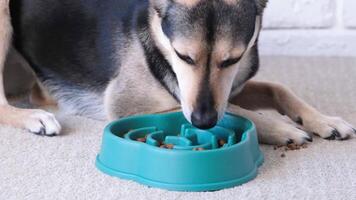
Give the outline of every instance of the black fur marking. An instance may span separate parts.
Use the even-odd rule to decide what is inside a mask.
[[[138,20],[136,25],[139,32],[139,38],[142,46],[143,46],[146,57],[150,70],[153,75],[168,92],[179,102],[178,94],[174,93],[165,81],[165,78],[169,77],[177,86],[178,82],[175,74],[171,66],[162,53],[155,44],[154,40],[149,32],[149,11],[146,9],[142,9],[138,14]]]
[[[124,8],[129,8],[130,4],[122,1],[120,3],[110,0],[100,3],[94,0],[82,1],[73,1],[69,0],[57,1],[12,0],[10,2],[11,14],[14,30],[14,43],[17,50],[25,57],[40,79],[44,81],[50,80],[59,84],[66,84],[67,87],[72,87],[91,90],[95,88],[99,90],[103,90],[111,79],[116,74],[118,67],[114,59],[112,59],[115,48],[113,40],[113,28],[120,22],[120,18],[125,16],[118,16],[113,9],[109,9],[105,3],[112,4],[111,7],[116,7],[116,11],[120,11],[120,6]],[[102,11],[106,13],[104,16],[101,15]]]
[[[255,0],[256,2],[257,10],[259,15],[262,15],[263,11],[265,8],[267,4],[268,0]]]
[[[149,2],[145,0],[112,0],[98,1],[94,0],[78,1],[64,0],[49,6],[49,1],[11,0],[12,19],[14,26],[14,42],[16,47],[28,61],[42,81],[50,81],[52,85],[57,85],[61,88],[75,88],[82,91],[86,89],[102,91],[106,88],[108,82],[116,76],[119,68],[115,53],[129,43],[133,32],[139,31],[145,35],[140,38],[146,53],[151,72],[161,84],[169,90],[163,79],[168,76],[176,83],[175,75],[167,61],[155,45],[149,34],[148,15]],[[178,95],[172,94],[176,99]]]
[[[206,35],[207,41],[211,49],[211,44],[213,44],[215,39],[216,25],[215,16],[216,18],[213,8],[209,7],[207,13],[208,13],[206,18],[206,22],[205,22],[207,26],[206,25],[207,30]],[[210,63],[209,61],[208,63]]]
[[[251,63],[251,68],[250,68],[251,70],[247,78],[246,77],[246,81],[254,77],[257,73],[259,69],[260,65],[258,49],[258,47],[257,43],[251,48],[250,52],[251,51],[250,55],[251,57],[250,61]]]
[[[303,119],[301,117],[297,117],[296,122],[297,123],[300,125],[303,125]]]

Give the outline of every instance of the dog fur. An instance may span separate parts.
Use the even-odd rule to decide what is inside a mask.
[[[11,42],[12,29],[14,33],[13,46],[22,54],[36,74],[38,79],[31,97],[35,102],[49,104],[55,100],[60,109],[66,110],[72,114],[82,115],[98,119],[113,119],[134,114],[166,112],[181,107],[188,121],[201,128],[209,128],[215,125],[226,110],[252,119],[256,124],[261,142],[271,144],[305,143],[312,140],[311,132],[327,139],[349,139],[356,131],[352,126],[340,118],[325,116],[307,104],[282,85],[271,83],[250,81],[259,68],[258,51],[258,37],[262,24],[262,14],[268,0],[212,0],[143,0],[121,1],[106,0],[102,1],[59,1],[51,0],[40,2],[33,2],[29,0],[11,0],[10,7],[8,0],[0,0],[0,68],[1,73],[4,68],[5,58]],[[0,72],[0,123],[26,129],[36,134],[52,136],[60,133],[61,127],[53,115],[42,110],[21,109],[10,106],[6,100],[2,77]],[[269,118],[254,111],[262,108],[273,108],[286,115],[302,127],[298,128],[281,120]]]

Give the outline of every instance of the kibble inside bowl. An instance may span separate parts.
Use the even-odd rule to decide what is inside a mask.
[[[135,116],[121,119],[108,125],[104,132],[101,150],[97,157],[96,166],[105,173],[122,178],[130,179],[150,186],[181,191],[201,191],[216,190],[230,187],[241,184],[254,178],[257,174],[257,168],[263,163],[263,156],[259,148],[256,131],[254,124],[247,119],[227,113],[217,126],[208,130],[197,129],[187,122],[181,112],[163,114]]]

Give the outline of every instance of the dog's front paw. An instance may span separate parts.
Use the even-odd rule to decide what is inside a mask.
[[[275,145],[287,145],[293,143],[299,145],[301,145],[308,142],[312,142],[312,137],[306,132],[292,125],[281,120],[272,120],[272,119],[268,121],[258,121],[256,124],[258,130],[259,140],[261,143]]]
[[[0,106],[0,123],[11,126],[25,129],[32,133],[39,135],[48,136],[54,136],[59,134],[61,130],[61,127],[54,115],[45,111],[36,109],[23,109],[14,107],[7,105],[3,105],[5,106]]]
[[[318,115],[320,116],[316,116],[308,118],[304,120],[303,121],[303,126],[307,131],[319,136],[325,139],[332,140],[344,140],[349,139],[352,135],[356,134],[356,129],[350,124],[339,117],[333,117],[322,115]]]
[[[49,136],[54,136],[59,134],[61,130],[61,126],[60,125],[53,114],[42,110],[27,110],[27,116],[24,120],[24,128],[29,130],[30,132],[38,135]]]

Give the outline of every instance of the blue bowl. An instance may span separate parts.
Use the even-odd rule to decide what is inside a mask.
[[[105,129],[100,153],[97,157],[96,162],[97,168],[106,174],[135,181],[149,186],[178,191],[207,191],[218,190],[242,184],[256,177],[258,168],[263,162],[264,157],[259,148],[255,125],[251,121],[245,118],[227,113],[215,128],[207,130],[199,130],[188,123],[181,112],[162,114],[133,116],[121,119],[108,125]],[[136,141],[141,138],[141,142]]]

